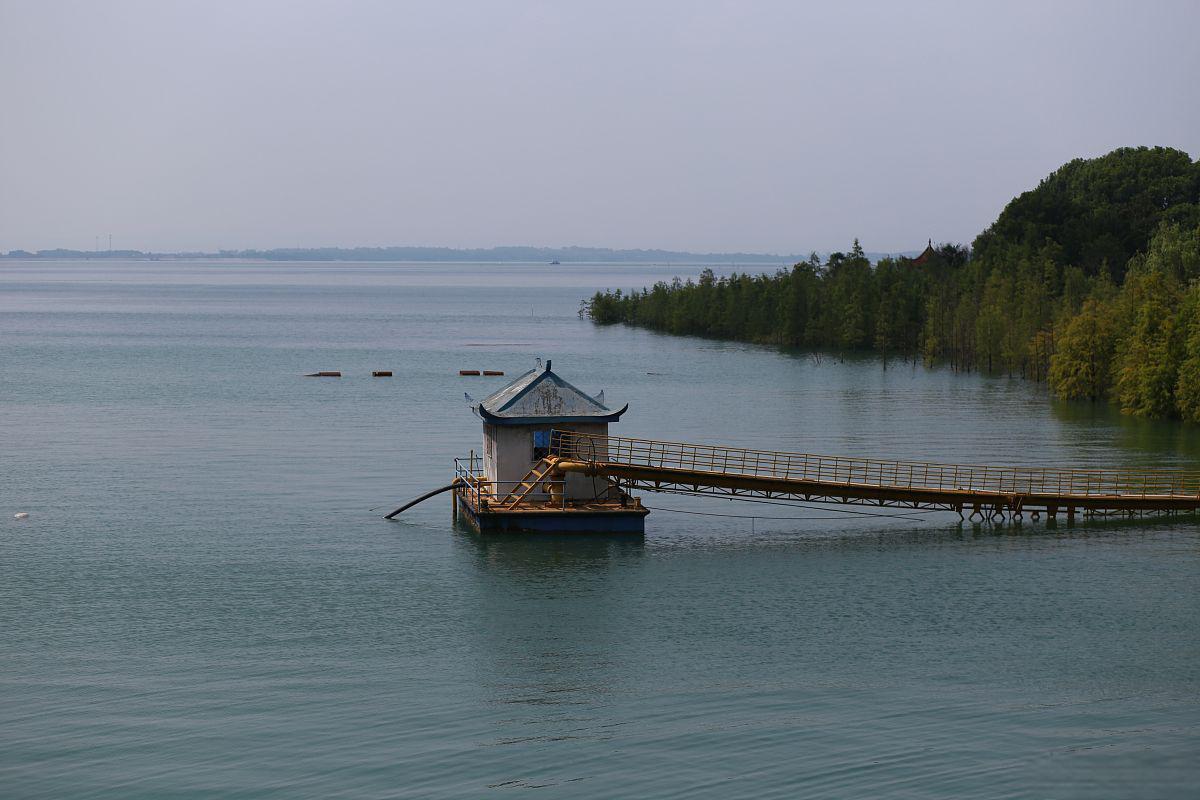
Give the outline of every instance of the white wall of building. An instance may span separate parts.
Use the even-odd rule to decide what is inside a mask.
[[[608,423],[588,423],[521,425],[493,425],[485,423],[483,429],[484,470],[489,479],[496,482],[495,491],[502,495],[509,493],[528,473],[536,462],[533,456],[535,431],[557,429],[604,436],[608,431]],[[565,489],[568,499],[585,499],[593,497],[597,490],[603,491],[607,484],[603,479],[572,474],[567,476]],[[596,452],[596,459],[603,459],[605,452]],[[530,495],[539,499],[544,499],[544,495]],[[586,458],[592,456],[590,452],[580,456]]]

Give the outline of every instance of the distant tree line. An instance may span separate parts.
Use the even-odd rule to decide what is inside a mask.
[[[796,257],[749,253],[699,254],[677,251],[636,249],[622,250],[606,248],[573,246],[553,248],[547,247],[513,246],[466,249],[441,247],[390,246],[386,247],[322,248],[281,248],[266,250],[221,250],[218,257],[297,261],[324,260],[333,261],[518,262],[607,263],[620,262],[643,263],[715,261],[766,264],[786,263]]]
[[[815,256],[773,274],[716,276],[708,269],[695,281],[675,281],[629,292],[599,292],[589,301],[588,314],[599,324],[625,323],[662,331],[840,352],[873,351],[883,358],[948,363],[958,370],[1002,372],[1048,383],[1056,394],[1066,398],[1111,398],[1127,413],[1148,416],[1173,416],[1200,421],[1200,166],[1185,153],[1167,148],[1124,148],[1097,159],[1071,161],[1010,203],[995,222],[968,247],[949,243],[928,249],[920,258],[884,258],[873,264],[856,241],[848,253],[832,253],[825,261]]]
[[[12,250],[0,258],[27,259],[97,259],[107,258],[152,259],[184,258],[265,260],[269,261],[430,262],[481,262],[640,263],[680,262],[685,263],[721,262],[728,263],[779,264],[792,262],[798,257],[748,253],[699,254],[677,251],[634,249],[626,250],[586,247],[565,247],[557,248],[513,246],[469,249],[438,247],[392,246],[388,247],[320,248],[291,248],[228,250],[213,252],[146,252],[135,250],[93,250],[49,249],[36,251]]]
[[[151,258],[155,255],[136,250],[101,250],[85,251],[69,249],[58,248],[54,249],[46,249],[33,252],[17,249],[12,250],[5,254],[0,254],[0,258],[21,259],[77,260],[108,259],[142,259]]]

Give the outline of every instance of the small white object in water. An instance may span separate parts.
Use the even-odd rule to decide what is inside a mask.
[[[14,519],[24,519],[29,517],[29,512],[19,512],[14,515]]]

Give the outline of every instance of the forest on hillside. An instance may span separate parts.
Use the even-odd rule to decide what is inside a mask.
[[[587,302],[589,317],[598,324],[624,323],[660,331],[838,352],[873,351],[883,358],[951,364],[955,369],[1007,373],[1048,383],[1063,398],[1112,399],[1128,414],[1200,420],[1200,163],[1174,148],[1122,148],[1096,159],[1074,159],[1016,198],[969,247],[955,244],[932,246],[918,258],[884,258],[873,264],[856,240],[848,252],[810,258],[773,274],[736,274],[718,278],[706,270],[697,281],[674,281],[639,290],[599,292]]]

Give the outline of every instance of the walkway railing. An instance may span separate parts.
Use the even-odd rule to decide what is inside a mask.
[[[468,458],[454,458],[455,479],[460,485],[458,492],[471,500],[474,507],[478,508],[482,499],[492,500],[496,496],[492,486],[492,482],[488,481],[483,471],[482,458],[473,454]]]
[[[965,465],[815,455],[621,437],[601,436],[565,431],[554,431],[551,444],[552,454],[565,459],[699,473],[884,488],[1073,497],[1145,497],[1200,498],[1200,473],[1179,471],[1093,470]]]
[[[459,493],[471,502],[473,507],[477,509],[486,505],[500,506],[511,500],[514,496],[512,490],[499,491],[497,481],[489,480],[484,471],[482,456],[473,455],[454,459],[455,479],[460,484]],[[545,478],[538,481],[539,486],[545,487],[549,491],[537,493],[539,497],[555,494],[562,500],[565,496],[565,480]]]

